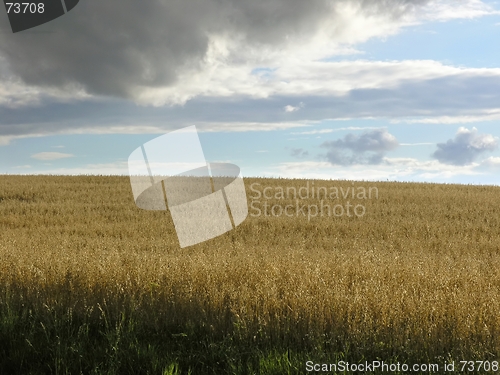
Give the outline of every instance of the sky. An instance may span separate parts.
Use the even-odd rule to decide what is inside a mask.
[[[196,125],[206,161],[237,163],[243,176],[480,184],[500,185],[500,1],[472,0],[252,0],[152,0],[144,3],[133,0],[82,0],[71,12],[46,24],[13,34],[5,11],[0,13],[0,174],[128,174],[127,160],[132,152],[146,142],[174,130]]]

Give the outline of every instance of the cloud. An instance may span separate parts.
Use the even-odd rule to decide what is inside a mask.
[[[299,107],[294,107],[290,105],[288,105],[284,107],[285,112],[289,113],[292,112],[296,111],[300,109]]]
[[[20,166],[15,166],[12,168],[19,169],[29,169],[33,167],[30,165],[18,165]]]
[[[163,132],[196,123],[210,131],[245,131],[290,128],[325,119],[374,118],[387,117],[396,121],[411,116],[424,116],[428,119],[456,116],[492,119],[491,113],[500,110],[500,69],[459,68],[428,60],[394,61],[328,61],[329,57],[358,52],[352,46],[371,38],[393,36],[403,27],[430,20],[477,17],[494,13],[491,7],[477,0],[436,1],[432,0],[317,0],[312,4],[295,0],[260,0],[249,2],[234,0],[191,0],[179,1],[153,0],[138,6],[136,1],[104,2],[87,0],[67,15],[27,33],[12,34],[5,23],[0,26],[0,145],[25,136],[42,136],[51,134]],[[307,106],[296,105],[306,101]]]
[[[272,129],[282,129],[302,126],[327,119],[387,118],[395,122],[400,121],[434,123],[449,123],[465,121],[491,121],[500,118],[500,69],[475,69],[456,68],[429,61],[408,61],[404,62],[380,62],[320,63],[330,65],[330,71],[322,73],[311,66],[302,77],[279,73],[291,82],[284,86],[295,85],[298,92],[276,84],[276,91],[271,90],[273,84],[248,86],[247,94],[261,90],[266,94],[262,97],[250,97],[231,89],[234,80],[223,83],[218,87],[227,87],[232,96],[222,97],[201,96],[192,99],[183,106],[147,107],[135,105],[126,100],[87,100],[69,104],[55,103],[19,109],[0,106],[0,143],[5,144],[17,136],[43,134],[72,134],[80,132],[117,133],[145,132],[158,133],[194,124],[209,128],[213,131],[244,131]],[[281,110],[292,101],[296,103],[307,102],[307,106],[291,114]]]
[[[41,137],[52,135],[103,134],[161,134],[187,126],[196,125],[199,132],[240,132],[284,130],[309,126],[303,121],[287,122],[227,121],[208,121],[190,120],[189,117],[183,119],[171,114],[172,120],[168,121],[169,116],[152,115],[149,119],[146,115],[141,119],[140,112],[136,112],[120,121],[115,118],[108,118],[107,114],[93,121],[85,121],[77,115],[71,120],[63,120],[59,118],[49,122],[24,122],[3,124],[0,115],[0,146],[7,146],[19,139]],[[24,115],[31,121],[37,121],[29,116],[29,112]]]
[[[395,91],[423,90],[430,91],[439,85],[439,91],[444,92],[453,89],[461,96],[466,86],[479,85],[486,89],[494,84],[488,80],[498,81],[500,77],[500,69],[461,68],[447,65],[431,60],[386,61],[328,61],[293,58],[287,58],[275,63],[280,67],[270,75],[265,77],[252,75],[249,66],[236,66],[226,72],[221,71],[191,82],[192,77],[184,77],[182,87],[150,89],[137,99],[146,103],[161,105],[167,102],[181,104],[200,96],[213,98],[244,97],[251,99],[270,98],[287,98],[282,108],[285,113],[303,112],[307,109],[300,105],[296,106],[290,105],[289,101],[299,97],[311,104],[309,98],[348,98],[361,99],[376,90],[385,90],[381,93],[384,97]],[[313,105],[309,105],[311,111],[317,108]],[[404,96],[400,100],[410,99]],[[424,100],[417,94],[417,99]],[[468,96],[473,96],[469,91]],[[499,95],[492,93],[494,97]]]
[[[333,141],[328,141],[321,144],[321,147],[329,149],[325,157],[331,164],[338,165],[371,164],[381,164],[386,153],[395,149],[399,146],[397,139],[385,129],[379,129],[363,133],[362,135],[347,134],[344,138]],[[347,149],[348,153],[345,152]]]
[[[500,157],[489,157],[482,162],[481,165],[488,168],[499,169],[500,169]]]
[[[401,143],[398,145],[403,146],[424,146],[433,145],[436,143],[426,142],[422,142],[418,143]]]
[[[291,151],[290,155],[297,158],[302,158],[309,155],[309,152],[301,148],[292,148]]]
[[[500,120],[500,109],[494,109],[492,110],[487,110],[479,111],[478,110],[479,114],[471,115],[438,116],[431,118],[413,118],[398,120],[391,120],[391,123],[395,123],[424,124],[450,124],[471,123],[475,123],[485,121],[489,121]]]
[[[432,18],[436,14],[449,13],[458,7],[450,7],[444,11],[433,0],[318,0],[311,3],[300,0],[256,0],[251,2],[235,0],[186,0],[182,1],[152,0],[138,6],[136,0],[107,1],[90,0],[81,3],[75,11],[52,22],[40,26],[30,32],[13,36],[5,22],[0,31],[0,56],[3,76],[34,90],[34,96],[43,96],[48,89],[71,96],[87,94],[131,99],[146,104],[182,104],[196,96],[215,92],[220,95],[231,94],[237,88],[218,85],[221,81],[226,83],[234,78],[239,92],[247,90],[267,77],[250,74],[257,66],[272,67],[293,66],[293,62],[315,60],[326,56],[346,54],[346,50],[356,53],[350,46],[374,37],[388,36],[397,32],[401,27]],[[461,2],[463,11],[457,17],[469,17],[467,10],[477,10],[472,16],[481,16],[488,13],[488,7],[471,0]]]
[[[33,154],[31,157],[35,159],[45,161],[56,160],[66,158],[74,157],[74,155],[65,153],[55,152],[39,152],[41,153]]]
[[[339,131],[352,130],[350,131],[362,130],[367,131],[365,130],[377,129],[381,129],[378,127],[340,127],[342,128],[328,129],[324,129],[308,131],[297,132],[293,132],[290,134],[299,135],[309,135],[322,134],[326,134]]]
[[[302,102],[297,106],[288,105],[284,107],[285,112],[289,113],[291,112],[295,112],[299,110],[305,106],[303,102]]]
[[[431,20],[445,21],[455,19],[471,19],[488,15],[500,14],[500,12],[496,11],[492,6],[484,3],[480,0],[459,0],[461,1],[453,0],[435,0],[418,10],[422,12],[424,17]]]
[[[197,128],[201,132],[221,132],[225,131],[234,132],[261,131],[265,131],[284,130],[304,126],[304,122],[234,122],[230,123],[224,122],[201,122],[196,124]]]
[[[297,135],[308,135],[323,134],[327,134],[336,131],[336,129],[321,129],[319,130],[306,131],[298,132],[293,132],[290,134]]]
[[[488,134],[479,134],[475,127],[470,130],[464,127],[460,127],[457,132],[454,138],[449,140],[445,143],[438,143],[437,146],[438,149],[431,155],[441,163],[455,165],[465,165],[470,164],[476,160],[483,153],[497,149],[498,145],[498,138]]]
[[[41,170],[37,170],[36,173],[55,175],[116,175],[129,176],[128,162],[111,162],[113,163],[89,164],[79,166],[63,168],[57,168]]]
[[[481,163],[476,163],[464,166],[449,165],[440,163],[436,160],[423,161],[412,158],[393,158],[385,157],[383,163],[375,167],[360,164],[343,166],[333,165],[326,161],[298,161],[281,163],[269,166],[262,175],[272,177],[299,178],[368,181],[411,181],[422,182],[490,184],[500,185],[497,176],[484,172],[487,167],[492,171],[498,171],[500,167],[500,158],[490,158]]]

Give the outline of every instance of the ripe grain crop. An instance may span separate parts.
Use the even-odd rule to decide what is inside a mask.
[[[361,203],[366,210],[365,215],[307,217],[307,212],[319,202],[318,197],[279,196],[279,187],[303,187],[312,181],[276,179],[245,179],[249,204],[288,207],[290,215],[251,210],[247,219],[236,229],[211,240],[181,250],[169,211],[147,211],[136,208],[127,177],[93,176],[0,176],[0,373],[116,374],[177,373],[304,373],[306,359],[331,362],[341,359],[356,361],[381,359],[408,363],[471,360],[500,361],[500,187],[386,182],[314,181],[316,186],[331,188],[377,187],[377,199],[326,198],[330,204]],[[267,198],[257,195],[267,186]],[[295,211],[304,205],[304,213]]]

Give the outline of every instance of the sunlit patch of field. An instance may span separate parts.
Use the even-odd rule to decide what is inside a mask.
[[[498,187],[378,182],[315,181],[315,187],[341,188],[377,187],[379,198],[323,197],[329,205],[362,204],[367,212],[362,216],[307,216],[308,207],[321,204],[317,197],[280,196],[280,187],[305,187],[306,180],[245,179],[249,204],[289,207],[288,215],[257,215],[255,208],[238,228],[214,239],[180,250],[171,216],[167,211],[144,211],[135,207],[128,177],[83,176],[75,177],[39,176],[0,176],[0,373],[106,373],[110,374],[169,373],[305,373],[305,360],[332,362],[342,358],[352,361],[383,359],[410,363],[455,360],[500,360],[500,216]],[[270,198],[257,197],[267,186]],[[295,211],[304,205],[304,214]]]

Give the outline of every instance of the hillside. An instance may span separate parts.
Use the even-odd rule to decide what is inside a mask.
[[[18,374],[59,373],[155,374],[182,373],[202,374],[247,373],[306,373],[306,361],[333,363],[343,359],[352,362],[383,360],[387,363],[443,363],[460,360],[497,362],[500,358],[500,187],[380,182],[320,181],[314,181],[245,178],[250,216],[237,228],[214,239],[181,250],[169,212],[141,210],[135,206],[127,177],[84,176],[74,177],[40,176],[0,176],[0,373]]]

